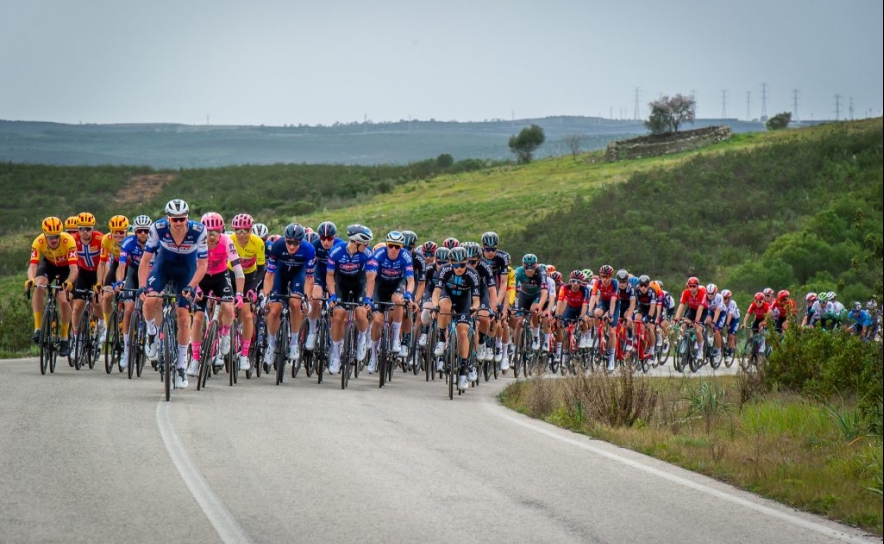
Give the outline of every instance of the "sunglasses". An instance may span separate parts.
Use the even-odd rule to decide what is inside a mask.
[[[452,268],[455,269],[462,269],[466,267],[467,266],[466,263],[452,263]]]
[[[113,230],[112,233],[112,235],[125,235],[127,232],[127,230]]]
[[[323,241],[333,241],[335,238],[335,236],[320,236],[320,240]]]
[[[295,246],[299,245],[300,242],[298,240],[294,240],[287,239],[286,238],[285,243],[287,246]]]
[[[235,229],[234,232],[238,235],[243,235],[250,234],[252,230],[248,229]]]
[[[209,230],[208,232],[207,230],[207,235],[212,236],[219,236],[221,235],[221,231],[219,230]]]
[[[467,263],[470,267],[471,266],[475,267],[478,263],[480,261],[476,260],[468,260]]]
[[[46,239],[51,242],[60,240],[60,235],[48,235],[47,234]]]
[[[93,227],[78,227],[78,230],[81,231],[88,232],[93,230]]]
[[[187,221],[187,216],[182,216],[184,217],[169,217],[169,220],[174,223],[181,223]]]
[[[402,248],[402,246],[401,245],[393,244],[387,244],[387,249],[394,250],[398,250]]]
[[[147,234],[149,233],[149,229],[135,229],[135,233],[138,234]]]
[[[527,270],[532,270],[536,268],[536,265],[523,265],[526,271]]]
[[[581,281],[576,279],[573,279],[569,281],[571,282],[569,283],[578,285],[582,283]]]
[[[688,288],[691,289],[697,289],[698,287],[698,285],[689,285]]]
[[[493,247],[483,247],[483,251],[486,252],[495,252],[497,248]]]
[[[609,275],[600,275],[600,278],[603,279],[609,279],[613,276]]]

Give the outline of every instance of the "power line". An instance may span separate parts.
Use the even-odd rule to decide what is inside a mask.
[[[792,90],[793,99],[793,103],[792,120],[796,122],[799,120],[798,113],[798,103],[800,91],[797,88]]]
[[[761,87],[762,91],[761,92],[761,118],[760,116],[761,121],[765,121],[768,119],[766,103],[767,99],[767,84],[762,82]]]
[[[836,93],[835,98],[835,120],[837,121],[841,120],[840,119],[841,95]]]
[[[854,108],[853,97],[849,97],[849,119],[852,120],[854,119]]]
[[[638,121],[640,118],[640,108],[639,104],[640,98],[640,91],[639,87],[635,87],[634,92],[635,93],[634,100],[634,121]]]
[[[727,119],[728,91],[724,89],[720,92],[722,93],[721,114],[722,119]]]

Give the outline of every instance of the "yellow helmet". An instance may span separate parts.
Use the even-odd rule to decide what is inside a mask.
[[[373,250],[376,250],[385,246],[386,244],[386,242],[385,241],[381,241],[373,246]]]
[[[64,229],[67,231],[77,231],[79,224],[79,220],[78,216],[70,216],[65,220],[64,225]]]
[[[96,223],[96,220],[94,215],[88,212],[81,212],[78,216],[78,226],[83,227],[94,227]]]
[[[122,215],[114,215],[110,220],[108,224],[111,231],[127,231],[129,224],[128,218]]]
[[[57,217],[52,216],[45,218],[42,222],[42,230],[44,235],[49,236],[57,236],[61,234],[63,230],[63,224],[61,220]]]

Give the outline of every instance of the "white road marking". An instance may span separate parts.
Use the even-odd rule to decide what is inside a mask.
[[[157,424],[168,454],[189,490],[218,534],[222,541],[228,544],[252,542],[246,533],[223,503],[212,491],[207,482],[191,458],[173,429],[169,415],[171,403],[162,400],[157,404],[156,415]]]
[[[880,540],[873,540],[849,534],[827,526],[751,501],[739,496],[692,481],[592,445],[587,438],[582,440],[568,437],[544,427],[551,424],[530,419],[526,416],[511,415],[509,409],[498,404],[493,397],[485,396],[485,406],[493,413],[512,423],[555,439],[594,453],[601,456],[694,490],[710,495],[755,511],[844,542],[866,544],[872,542],[880,542]]]

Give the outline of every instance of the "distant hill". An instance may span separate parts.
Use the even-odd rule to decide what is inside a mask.
[[[503,160],[512,158],[507,146],[508,138],[530,124],[537,124],[546,131],[547,141],[538,151],[537,158],[566,155],[569,151],[563,139],[570,133],[585,136],[583,151],[602,149],[612,140],[626,138],[647,133],[642,122],[575,116],[557,116],[539,119],[495,120],[478,122],[412,121],[337,124],[330,126],[225,126],[165,124],[86,124],[76,125],[42,122],[0,120],[0,161],[64,165],[142,165],[154,168],[197,168],[249,164],[299,163],[372,164],[403,164],[447,153],[459,160],[469,158]],[[698,120],[694,128],[726,123],[737,133],[764,130],[763,124],[725,119],[721,120]]]

